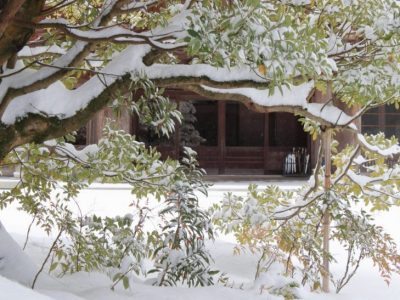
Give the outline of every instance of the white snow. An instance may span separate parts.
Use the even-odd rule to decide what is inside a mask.
[[[130,10],[142,8],[145,8],[150,5],[157,3],[157,1],[155,0],[152,0],[143,2],[132,1],[126,4],[121,8],[124,10]]]
[[[31,261],[27,254],[23,252],[19,246],[4,228],[0,222],[0,241],[3,241],[0,245],[0,274],[10,279],[15,280],[21,283],[26,285],[30,285],[37,271],[36,267]]]
[[[21,49],[18,53],[18,58],[27,57],[37,56],[39,55],[48,53],[49,54],[57,54],[62,55],[66,53],[66,50],[56,45],[52,45],[50,46],[44,46],[32,47],[26,46]]]
[[[346,125],[352,121],[353,117],[348,115],[338,108],[330,104],[316,103],[309,103],[308,100],[314,87],[314,81],[310,81],[296,86],[282,87],[282,92],[276,87],[273,94],[269,95],[269,89],[243,88],[236,88],[226,89],[209,87],[203,85],[202,87],[206,90],[217,93],[241,95],[246,97],[251,101],[262,106],[269,107],[291,107],[300,109],[309,114],[332,124],[342,125]]]
[[[0,276],[0,300],[22,299],[37,300],[48,300],[53,299],[30,289],[8,279],[4,277]]]
[[[128,42],[135,43],[145,43],[148,41],[159,46],[159,47],[164,48],[165,44],[161,41],[167,37],[171,38],[183,38],[186,32],[185,28],[188,22],[187,17],[190,13],[190,11],[186,9],[188,4],[184,5],[177,5],[173,6],[176,14],[169,21],[167,26],[159,26],[152,30],[141,32],[139,33],[117,25],[113,26],[98,27],[94,29],[87,30],[83,30],[69,26],[67,21],[63,19],[51,20],[43,20],[41,24],[57,24],[68,25],[65,29],[67,31],[74,36],[80,39],[100,40],[103,39]],[[186,44],[179,43],[172,46],[175,48]],[[140,7],[134,1],[133,6]]]
[[[257,82],[261,82],[265,81],[252,72],[250,68],[218,68],[203,64],[191,65],[167,65],[155,64],[148,67],[143,64],[142,59],[152,48],[146,45],[130,46],[113,59],[101,72],[106,75],[95,76],[78,88],[74,90],[68,90],[61,82],[57,82],[51,85],[47,88],[23,95],[14,99],[7,107],[1,119],[4,124],[12,124],[19,118],[31,112],[41,114],[48,116],[56,116],[61,119],[64,119],[72,116],[78,111],[85,108],[94,98],[102,93],[106,87],[111,85],[121,76],[128,74],[146,74],[149,79],[164,79],[178,76],[189,77],[206,77],[217,82],[252,80]],[[35,75],[39,76],[37,80],[41,79],[46,73],[34,72],[30,70],[25,70],[19,75],[6,78],[2,82],[0,86],[0,100],[8,88],[20,88],[19,83],[24,82],[28,86],[35,77]],[[81,47],[76,46],[76,51],[69,50],[74,53],[81,50],[82,44]],[[60,64],[64,64],[64,58]],[[57,69],[50,69],[49,72]],[[16,80],[15,84],[12,80]]]
[[[282,92],[280,92],[277,87],[274,92],[271,96],[268,89],[243,88],[223,89],[219,89],[205,86],[201,86],[210,91],[219,93],[236,94],[244,95],[253,101],[253,102],[262,106],[270,107],[275,106],[302,106],[306,103],[309,96],[314,87],[314,81],[310,81],[297,86],[285,87],[287,86],[282,87]]]
[[[363,187],[367,185],[372,182],[382,180],[382,178],[380,177],[371,177],[363,175],[357,174],[352,170],[351,169],[347,171],[346,176],[348,176],[350,179],[361,187]],[[378,195],[380,195],[379,192]]]
[[[357,137],[362,146],[371,151],[379,154],[386,157],[392,157],[392,156],[400,153],[400,146],[397,144],[390,147],[386,149],[382,149],[377,146],[369,144],[362,134],[358,134]]]
[[[215,286],[202,288],[187,288],[181,287],[163,288],[150,286],[139,280],[131,282],[131,289],[126,291],[119,287],[114,292],[110,291],[110,280],[106,275],[98,273],[79,273],[58,278],[41,275],[36,290],[32,291],[23,286],[4,278],[0,277],[0,300],[21,299],[46,300],[50,299],[73,300],[91,299],[102,300],[126,300],[130,299],[147,300],[186,300],[190,299],[201,300],[218,300],[228,298],[232,300],[282,299],[265,295],[260,295],[259,291],[260,285],[278,280],[273,278],[260,278],[255,284],[254,274],[258,257],[248,253],[239,256],[233,255],[234,240],[232,236],[219,235],[215,243],[209,242],[208,246],[215,261],[215,268],[227,273],[231,281],[232,287]],[[371,261],[364,261],[354,278],[346,288],[338,295],[334,293],[326,294],[312,293],[301,288],[300,293],[303,299],[312,300],[398,300],[400,293],[400,276],[394,275],[391,285],[387,286],[379,276],[378,271],[373,265]],[[78,201],[84,213],[94,213],[104,216],[125,215],[129,210],[131,195],[128,186],[123,184],[116,185],[109,185],[95,184],[89,189],[83,191],[79,197]],[[0,212],[0,219],[13,236],[20,244],[23,242],[26,229],[30,222],[31,218],[17,210],[15,205]],[[232,191],[240,195],[245,195],[248,182],[220,182],[209,189],[209,198],[201,197],[200,202],[201,206],[205,208],[222,199],[223,192]],[[34,260],[37,265],[43,260],[51,241],[40,229],[34,228],[26,251]],[[375,215],[377,222],[385,228],[394,238],[396,242],[400,242],[399,221],[400,208],[394,208],[389,212],[379,213]],[[332,272],[338,275],[343,272],[344,251],[339,245],[333,244],[331,248],[333,254],[340,262],[332,264]],[[275,181],[268,183],[276,184],[289,189],[297,188],[301,181]],[[10,186],[10,182],[1,180],[0,186]],[[266,186],[267,182],[257,182],[262,186]]]
[[[68,50],[65,54],[55,60],[53,64],[54,67],[45,67],[37,71],[30,69],[26,69],[15,75],[2,79],[0,86],[0,103],[4,102],[4,97],[11,89],[20,89],[29,87],[34,84],[53,76],[60,68],[67,67],[85,47],[88,43],[78,41],[75,45]],[[31,94],[27,93],[23,96],[15,98],[27,102],[24,104],[16,100],[17,104],[12,103],[11,107],[7,106],[6,110],[2,117],[2,121],[4,119],[11,118],[12,122],[19,116],[23,115],[29,112],[43,113],[45,114],[52,115],[52,108],[47,112],[47,107],[42,109],[40,107],[36,107],[37,102],[50,102],[49,99],[53,100],[52,103],[47,103],[47,106],[59,106],[63,108],[66,104],[62,101],[57,102],[58,98],[65,88],[63,86],[61,82],[56,82],[55,84],[51,85],[46,89],[40,90]],[[39,99],[37,98],[44,95],[44,99]],[[22,114],[18,112],[18,110],[22,110]],[[11,73],[15,71],[12,69]]]

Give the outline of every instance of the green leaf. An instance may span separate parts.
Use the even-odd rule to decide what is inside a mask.
[[[201,37],[199,33],[192,29],[188,29],[187,32],[188,30],[189,35],[197,39],[201,39]]]
[[[49,269],[49,272],[51,272],[55,270],[58,265],[58,262],[53,262],[55,263],[52,263]]]
[[[123,287],[126,289],[128,289],[130,285],[128,277],[124,276],[122,280],[123,282]]]
[[[202,44],[200,40],[201,39],[194,38],[196,39],[192,39],[191,44],[190,43],[193,52],[196,53],[200,50]]]

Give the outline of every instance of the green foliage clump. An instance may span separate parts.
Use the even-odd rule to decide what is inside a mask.
[[[300,280],[302,284],[307,284],[313,289],[319,289],[322,274],[324,274],[323,259],[326,254],[323,247],[322,227],[324,214],[328,211],[331,222],[330,240],[340,243],[346,252],[347,259],[343,275],[338,278],[331,277],[338,293],[349,282],[358,269],[362,260],[371,258],[385,281],[389,283],[392,273],[400,273],[400,256],[395,242],[381,227],[375,224],[372,212],[386,210],[397,204],[399,164],[389,166],[382,154],[396,147],[397,141],[386,139],[381,135],[366,137],[370,146],[361,148],[350,146],[334,156],[333,161],[336,170],[332,176],[332,185],[327,192],[320,183],[323,182],[324,174],[323,168],[319,168],[306,186],[294,191],[283,190],[277,187],[271,186],[262,191],[257,190],[256,186],[250,185],[247,195],[243,197],[227,193],[221,203],[214,205],[211,210],[213,221],[217,229],[225,233],[233,233],[238,243],[236,250],[237,254],[246,249],[260,256],[256,271],[256,279],[266,271],[273,261],[284,265],[284,275]],[[329,260],[334,261],[332,254],[328,253]]]
[[[205,172],[198,168],[194,152],[189,149],[184,149],[185,155],[181,162],[170,160],[160,160],[160,155],[156,150],[136,141],[132,136],[107,124],[104,130],[104,138],[96,145],[89,146],[79,151],[63,139],[56,141],[47,142],[43,145],[29,144],[15,150],[7,158],[6,163],[20,165],[20,181],[16,187],[0,195],[0,207],[3,208],[13,202],[17,202],[22,210],[33,216],[32,224],[42,227],[46,232],[57,236],[43,265],[49,263],[49,270],[62,274],[97,270],[107,273],[113,280],[113,288],[121,281],[125,288],[129,287],[131,274],[150,276],[157,275],[154,283],[160,285],[174,285],[180,282],[191,286],[212,284],[215,272],[209,268],[211,258],[204,245],[205,240],[214,237],[209,218],[198,206],[196,192],[206,193],[206,186],[201,179]],[[92,182],[125,182],[131,184],[132,204],[128,214],[123,217],[104,217],[83,214],[76,199],[81,190],[89,186]],[[155,266],[149,271],[143,263],[147,259]],[[151,228],[150,223],[158,223],[159,227]]]

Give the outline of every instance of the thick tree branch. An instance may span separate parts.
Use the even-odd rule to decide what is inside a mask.
[[[33,33],[32,29],[17,25],[12,21],[15,19],[23,19],[31,23],[40,13],[46,0],[13,0],[7,2],[6,6],[3,9],[0,14],[0,66],[1,66],[17,53],[28,41]]]
[[[25,0],[14,0],[12,1],[8,1],[5,6],[1,8],[0,13],[0,38],[2,37],[7,27],[23,4],[24,4]]]
[[[9,80],[4,80],[0,89],[0,117],[2,117],[6,109],[14,98],[42,89],[63,78],[70,70],[69,68],[79,65],[90,53],[96,45],[95,43],[83,42],[77,41],[75,45],[64,54],[53,62],[53,65],[61,68],[55,68],[45,67],[36,72],[22,72],[18,79],[12,78]],[[109,2],[109,7],[103,8],[103,10],[96,19],[95,24],[98,26],[105,26],[112,18],[112,14],[118,1],[113,0]]]
[[[258,99],[263,97],[267,99],[269,98],[267,89],[257,91],[254,87],[247,89],[236,89],[232,86],[228,86],[225,88],[213,88],[197,85],[193,85],[186,88],[209,98],[220,100],[230,100],[234,99],[241,102],[250,109],[261,113],[274,112],[286,112],[303,116],[318,122],[322,125],[331,128],[348,128],[351,130],[355,130],[348,121],[351,117],[347,115],[341,110],[334,106],[324,106],[323,104],[315,103],[309,103],[310,96],[312,95],[312,90],[303,100],[301,96],[295,93],[298,98],[297,103],[287,103],[290,101],[273,101],[269,102],[265,100],[258,101],[254,98]],[[183,85],[177,84],[176,88],[184,88],[184,83],[181,84]],[[251,95],[255,93],[259,94],[255,97]],[[261,104],[256,103],[261,101],[266,103]],[[278,97],[279,99],[279,91],[277,91]]]

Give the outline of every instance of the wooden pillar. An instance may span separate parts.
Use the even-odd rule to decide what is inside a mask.
[[[354,144],[356,140],[356,134],[348,131],[340,131],[335,135],[335,139],[340,143],[338,149],[339,151],[347,146],[347,145]],[[344,103],[337,99],[333,99],[333,104],[340,109],[350,116],[355,114],[360,108],[356,106],[349,107]],[[315,167],[317,159],[318,148],[320,143],[320,139],[316,140],[317,141],[312,141],[311,148],[311,168]],[[324,94],[320,91],[316,90],[314,94],[312,102],[317,103],[324,103],[331,97],[332,97],[330,93]],[[361,118],[354,120],[359,132],[361,132]]]
[[[329,256],[330,228],[330,224],[329,207],[323,213],[322,227],[323,245],[323,269],[321,270],[322,284],[322,291],[328,293],[330,289],[329,272]],[[325,173],[324,188],[326,195],[329,195],[329,191],[331,187],[331,144],[332,142],[331,129],[327,129],[326,131],[322,133],[322,138],[324,150],[325,169]],[[325,103],[332,100],[332,93],[331,84],[327,88],[326,94],[319,91],[316,91],[314,95],[314,101],[318,103]],[[312,167],[314,167],[317,159],[316,154],[312,158]],[[316,146],[317,148],[318,143],[314,143],[314,154],[317,153]]]
[[[357,139],[356,138],[356,133],[353,133],[349,131],[341,131],[336,134],[335,138],[339,143],[338,149],[339,151],[343,149],[348,145],[351,145],[355,143]],[[344,103],[337,99],[333,100],[335,106],[342,110],[347,114],[351,116],[356,114],[359,110],[360,108],[359,106],[355,106],[349,107]],[[354,122],[357,127],[359,133],[360,131],[361,133],[361,118],[359,118]]]
[[[268,162],[269,158],[269,115],[268,113],[264,113],[264,152],[263,150],[264,156],[264,174],[269,174],[270,169],[269,166]]]
[[[100,140],[102,136],[102,132],[108,118],[114,120],[117,124],[118,128],[123,130],[131,134],[132,127],[131,114],[126,110],[122,110],[120,116],[116,117],[113,113],[111,108],[105,108],[99,112],[88,122],[86,126],[87,130],[86,129],[87,144],[96,144]]]
[[[322,291],[326,293],[330,293],[330,265],[329,261],[330,251],[330,212],[329,207],[327,202],[325,211],[323,213],[322,227],[323,243],[323,260],[322,283]],[[323,133],[324,148],[325,166],[324,189],[327,197],[326,201],[330,201],[329,197],[331,186],[331,153],[332,133],[329,128],[327,131]]]
[[[102,135],[102,131],[104,124],[104,113],[102,109],[100,112],[96,113],[94,117],[87,123],[86,128],[86,143],[89,144],[97,144],[100,139]]]
[[[318,148],[321,142],[322,142],[320,137],[318,137],[317,140],[312,141],[310,154],[310,163],[311,171],[314,167],[315,168],[317,161],[318,157],[317,156],[318,152]],[[317,90],[314,93],[312,100],[312,102],[317,103],[322,103],[326,102],[327,98],[327,95],[324,95],[321,91]]]
[[[180,138],[180,131],[181,123],[177,122],[175,122],[174,136],[173,141],[174,153],[175,159],[179,160],[180,158],[180,151],[181,147]],[[180,103],[178,100],[177,105],[177,106],[180,111]]]
[[[111,116],[117,123],[119,128],[123,130],[128,133],[131,133],[132,131],[132,123],[131,118],[132,120],[132,115],[130,111],[127,110],[129,109],[123,109],[121,112],[120,116],[119,116],[116,118],[111,115]]]
[[[131,118],[131,132],[130,132],[131,134],[136,136],[136,140],[139,132],[139,121],[137,115],[132,115]]]
[[[218,101],[218,174],[224,174],[225,172],[225,157],[226,137],[226,102],[224,101]]]

